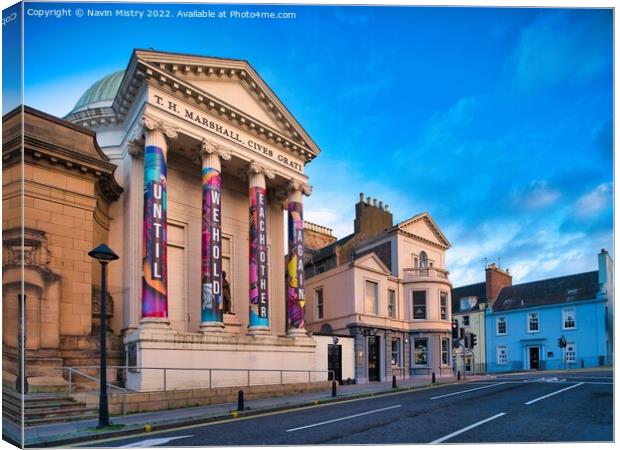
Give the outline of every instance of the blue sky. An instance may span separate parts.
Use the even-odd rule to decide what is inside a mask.
[[[354,205],[361,191],[390,205],[396,222],[428,210],[453,245],[446,258],[454,286],[484,280],[483,258],[510,268],[515,282],[519,282],[596,269],[596,253],[603,247],[611,250],[613,239],[613,18],[611,10],[498,8],[246,6],[235,9],[293,11],[298,15],[294,20],[219,20],[91,18],[39,19],[25,16],[25,103],[59,116],[66,114],[88,86],[111,71],[125,68],[134,47],[246,59],[255,67],[322,149],[322,154],[305,169],[315,190],[305,202],[305,218],[333,228],[339,238],[353,231]],[[231,10],[225,5],[171,5],[173,12],[183,9]],[[83,8],[119,8],[118,4],[78,5]],[[46,4],[30,3],[27,7],[46,8]]]

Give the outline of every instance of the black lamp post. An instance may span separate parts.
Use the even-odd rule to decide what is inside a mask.
[[[89,252],[88,255],[93,258],[98,260],[101,265],[101,289],[100,312],[100,389],[99,412],[98,428],[102,428],[109,425],[109,417],[107,393],[107,361],[106,338],[106,306],[107,294],[106,271],[107,264],[111,261],[120,259],[106,244],[102,244]]]

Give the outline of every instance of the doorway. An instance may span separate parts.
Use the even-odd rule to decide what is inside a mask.
[[[342,382],[342,346],[334,344],[328,344],[328,370],[334,372],[329,372],[329,381],[335,380],[334,379],[340,383]]]
[[[368,375],[369,381],[380,381],[380,336],[368,336]]]
[[[540,368],[540,348],[538,347],[530,347],[528,348],[529,358],[529,368],[533,370],[539,370]]]

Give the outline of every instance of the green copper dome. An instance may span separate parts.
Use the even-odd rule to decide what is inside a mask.
[[[124,69],[107,75],[96,82],[84,92],[75,105],[71,113],[97,103],[106,101],[111,103],[117,92],[124,74]]]

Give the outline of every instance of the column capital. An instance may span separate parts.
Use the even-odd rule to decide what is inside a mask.
[[[219,145],[207,139],[203,139],[201,143],[201,147],[198,153],[201,159],[210,155],[214,155],[218,156],[222,159],[227,161],[231,160],[231,155],[230,151]]]
[[[312,191],[312,187],[310,184],[298,181],[293,179],[289,181],[287,185],[287,189],[289,193],[296,192],[301,192],[305,195],[308,196],[310,195]]]
[[[248,164],[238,169],[238,175],[243,181],[247,181],[250,175],[264,175],[267,179],[275,179],[275,173],[254,161],[250,161]]]
[[[134,158],[140,159],[144,159],[144,144],[141,140],[133,139],[128,142],[127,149],[128,154]]]
[[[176,139],[178,136],[178,129],[172,126],[154,118],[144,113],[140,120],[140,124],[145,131],[160,132],[164,134],[167,138],[172,139]]]

